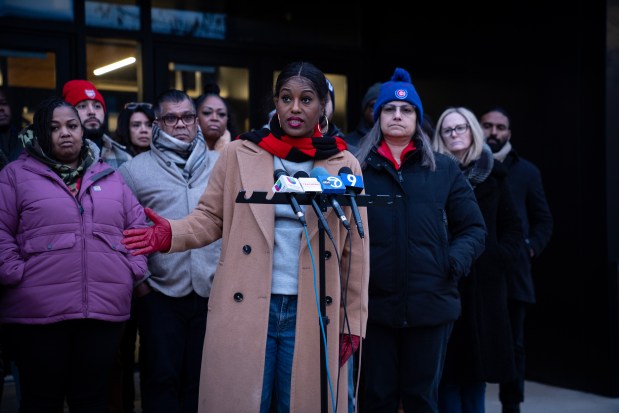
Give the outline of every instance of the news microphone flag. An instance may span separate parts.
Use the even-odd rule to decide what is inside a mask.
[[[307,193],[322,193],[322,188],[320,183],[316,178],[308,177],[299,177],[297,178],[303,190]]]
[[[303,188],[299,182],[296,178],[285,175],[280,175],[277,179],[273,187],[273,192],[299,193],[303,193],[305,192]]]
[[[318,167],[312,170],[311,176],[316,178],[320,183],[322,187],[322,193],[327,194],[344,194],[346,191],[343,181],[338,177],[330,175],[328,173],[324,168]]]
[[[338,201],[333,195],[340,194],[344,194],[346,191],[345,187],[342,181],[339,177],[329,175],[328,171],[321,167],[316,167],[310,173],[311,177],[315,177],[319,181],[322,188],[322,193],[327,195],[328,199],[340,220],[346,229],[350,231],[350,225]]]
[[[286,175],[286,171],[280,169],[274,170],[274,177],[276,181],[272,188],[274,193],[286,193],[287,197],[295,215],[296,215],[303,226],[306,226],[306,222],[303,211],[300,206],[295,196],[295,193],[304,193],[303,189],[299,183],[295,178]]]
[[[350,167],[343,167],[338,171],[346,188],[346,192],[350,197],[349,199],[355,221],[360,238],[364,238],[364,232],[363,225],[356,201],[355,196],[364,190],[362,175],[354,175]]]
[[[364,189],[363,177],[359,175],[352,174],[352,169],[344,167],[339,170],[340,171],[339,175],[344,184],[344,185],[347,190],[351,190],[358,194]],[[350,172],[345,171],[347,168]]]

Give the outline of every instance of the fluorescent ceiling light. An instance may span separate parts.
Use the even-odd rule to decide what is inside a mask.
[[[129,57],[105,66],[98,68],[93,71],[94,75],[99,76],[122,67],[132,64],[136,62],[136,57]]]

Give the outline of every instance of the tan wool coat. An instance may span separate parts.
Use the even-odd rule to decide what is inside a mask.
[[[270,193],[274,182],[274,160],[272,155],[249,141],[236,140],[226,145],[211,174],[209,183],[197,207],[184,219],[170,221],[173,234],[171,252],[201,247],[222,237],[222,254],[211,290],[200,382],[199,412],[259,413],[260,408],[267,336],[274,237],[274,204],[236,203],[238,191],[246,190],[248,198],[253,191]],[[329,391],[327,404],[331,413],[333,401],[338,400],[338,411],[347,412],[347,366],[338,369],[339,341],[344,314],[341,297],[342,289],[348,274],[347,311],[351,334],[364,337],[367,318],[369,265],[369,233],[362,240],[355,229],[350,207],[342,206],[353,228],[350,232],[346,231],[330,207],[325,214],[335,242],[325,236],[325,276],[328,355],[328,373],[334,394]],[[311,246],[311,252],[303,233],[299,255],[297,324],[291,383],[291,412],[321,412],[320,328],[317,304],[320,291],[319,233],[317,219],[310,206],[305,213]],[[355,175],[362,175],[359,163],[350,152],[344,151],[325,160],[317,160],[313,166],[325,168],[331,175],[337,175],[341,167],[350,167]],[[362,220],[367,225],[366,207],[359,207]]]

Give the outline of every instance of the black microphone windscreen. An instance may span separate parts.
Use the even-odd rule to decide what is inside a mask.
[[[277,181],[281,175],[287,175],[286,171],[282,169],[276,169],[274,172],[274,180]]]
[[[294,178],[305,178],[309,177],[309,174],[306,172],[302,170],[299,170],[301,171],[297,171],[294,175]]]
[[[345,166],[341,168],[340,169],[338,173],[339,174],[346,174],[353,175],[353,173],[352,169],[346,166]]]

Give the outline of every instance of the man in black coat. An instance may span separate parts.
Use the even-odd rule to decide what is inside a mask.
[[[349,146],[349,151],[354,152],[359,145],[362,138],[367,134],[374,124],[374,104],[378,96],[382,83],[378,82],[368,88],[361,102],[362,115],[358,124],[354,130],[343,137]]]
[[[492,149],[494,158],[502,163],[508,171],[507,181],[510,187],[517,212],[521,219],[525,237],[517,262],[508,278],[508,303],[514,343],[517,373],[517,380],[500,384],[499,393],[503,413],[520,413],[520,405],[524,400],[525,362],[524,335],[524,322],[528,305],[535,304],[535,293],[531,270],[531,259],[539,255],[549,242],[553,228],[553,219],[545,195],[540,172],[536,166],[517,154],[510,143],[511,136],[510,119],[505,110],[497,107],[485,112],[480,119],[487,143]]]

